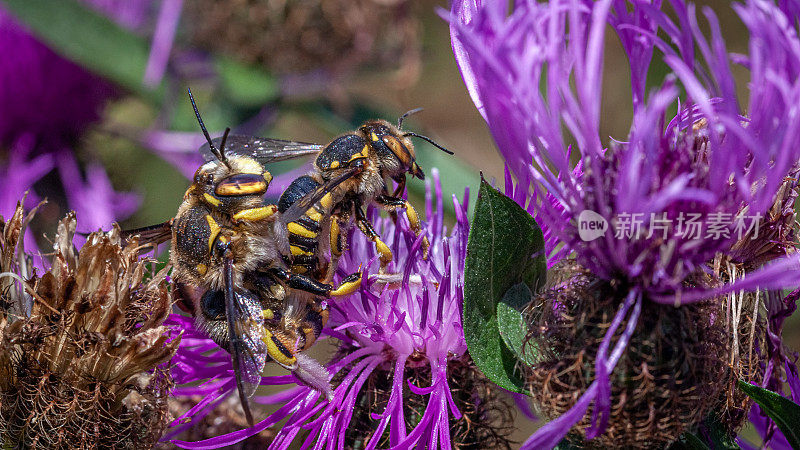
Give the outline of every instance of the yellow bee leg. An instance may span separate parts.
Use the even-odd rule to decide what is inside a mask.
[[[359,272],[350,275],[343,280],[337,288],[331,291],[330,296],[341,296],[350,294],[356,291],[361,285],[362,279],[362,275],[359,268]]]
[[[265,329],[263,340],[267,347],[267,353],[271,358],[281,365],[291,370],[293,370],[296,365],[296,358],[294,355],[278,337],[269,330]]]
[[[234,221],[258,221],[266,219],[275,214],[279,210],[275,204],[262,207],[247,209],[235,213],[232,217]]]
[[[396,221],[396,210],[400,208],[404,208],[409,221],[410,227],[417,237],[421,232],[421,223],[417,211],[407,200],[384,195],[377,198],[376,201],[390,211],[392,219]],[[428,238],[424,236],[422,242],[423,259],[427,259],[430,245]]]
[[[416,210],[408,201],[405,201],[406,214],[408,218],[411,228],[414,232],[416,236],[419,236],[421,232],[420,220]],[[422,243],[423,259],[427,259],[429,250],[430,244],[427,237],[423,237]]]
[[[330,226],[330,243],[331,257],[325,272],[324,282],[330,283],[338,267],[338,261],[344,250],[346,238],[341,232],[340,226],[337,217],[333,215]]]
[[[387,245],[383,242],[366,217],[365,213],[361,207],[356,207],[356,222],[359,228],[365,236],[375,243],[376,250],[380,256],[380,273],[384,273],[386,268],[393,258],[392,252]]]

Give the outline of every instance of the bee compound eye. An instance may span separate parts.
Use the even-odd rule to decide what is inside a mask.
[[[228,176],[219,182],[215,188],[215,194],[219,196],[261,195],[265,193],[269,182],[266,177],[258,174],[248,173],[241,173]]]
[[[407,165],[411,162],[412,158],[410,153],[403,143],[398,140],[395,136],[387,134],[382,137],[382,141],[388,148],[391,152],[395,156],[403,163]]]
[[[217,320],[225,318],[225,299],[223,291],[219,290],[214,291],[207,291],[201,298],[200,305],[202,314],[207,318],[211,320]]]

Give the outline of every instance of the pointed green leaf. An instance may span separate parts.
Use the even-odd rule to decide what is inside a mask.
[[[62,56],[75,62],[91,71],[112,81],[123,87],[152,99],[160,98],[161,89],[148,89],[142,82],[149,55],[149,42],[116,24],[104,16],[82,5],[74,0],[5,0],[4,5],[40,39]]]
[[[795,449],[800,449],[800,406],[788,399],[776,393],[748,383],[740,380],[736,383],[740,389],[757,403],[763,411],[774,421],[789,443]]]
[[[522,315],[519,310],[523,306],[531,300],[532,296],[530,289],[523,283],[518,283],[506,292],[502,300],[497,305],[497,315],[499,332],[505,344],[517,359],[529,365],[533,365],[536,360],[534,356],[535,350],[531,344],[523,345],[526,332],[524,320]]]
[[[498,305],[511,288],[521,282],[527,284],[530,290],[535,292],[545,279],[546,265],[542,232],[532,217],[511,199],[501,193],[482,180],[469,237],[465,267],[464,306],[464,327],[466,340],[470,353],[480,370],[499,386],[511,391],[524,393],[523,382],[516,371],[517,358],[505,343],[500,333],[498,318]]]

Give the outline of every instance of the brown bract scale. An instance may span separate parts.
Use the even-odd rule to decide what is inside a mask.
[[[753,326],[756,296],[743,296],[735,302],[713,300],[677,307],[660,304],[644,299],[641,314],[630,342],[611,376],[611,413],[607,431],[598,437],[580,444],[595,448],[625,447],[663,448],[687,431],[694,431],[712,411],[719,413],[724,427],[732,431],[742,427],[747,400],[734,395],[736,379],[754,380],[758,374],[758,341],[754,336],[763,328]],[[529,330],[524,350],[537,358],[534,366],[523,368],[537,411],[550,421],[563,414],[572,407],[594,378],[597,351],[609,326],[627,291],[624,286],[599,279],[571,260],[566,260],[554,267],[547,289],[533,300],[526,310]],[[591,424],[592,407],[567,438],[580,443]],[[697,276],[686,287],[709,286],[717,283],[707,276]]]
[[[0,251],[3,275],[2,308],[0,312],[0,374],[0,432],[5,446],[16,448],[152,448],[168,422],[167,399],[172,380],[163,365],[173,356],[181,340],[162,325],[172,308],[165,283],[165,269],[149,277],[150,262],[138,258],[139,250],[134,240],[122,248],[118,227],[107,233],[93,232],[77,254],[72,245],[76,224],[74,213],[59,222],[51,268],[38,278],[20,269],[16,253],[23,214],[20,206],[4,228]],[[23,272],[21,278],[7,274]],[[7,284],[13,278],[15,286]]]
[[[798,195],[798,188],[800,173],[800,167],[791,171],[779,188],[773,205],[763,216],[758,227],[752,227],[732,248],[730,260],[739,265],[744,270],[749,272],[774,259],[790,254],[797,250],[797,228],[795,206]],[[738,214],[747,216],[753,214],[744,207]]]

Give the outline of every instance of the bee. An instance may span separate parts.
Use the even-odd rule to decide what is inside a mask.
[[[196,172],[175,217],[162,224],[126,232],[126,236],[140,235],[140,243],[156,244],[171,239],[170,257],[175,290],[184,308],[194,316],[199,328],[231,355],[240,399],[249,423],[253,422],[247,399],[254,393],[268,357],[291,370],[300,371],[299,376],[318,368],[308,358],[298,357],[298,353],[308,348],[318,337],[327,319],[327,308],[317,299],[348,294],[360,285],[360,273],[345,278],[336,289],[309,276],[290,271],[283,262],[279,239],[274,230],[286,226],[276,221],[279,207],[265,203],[264,196],[273,177],[266,168],[267,163],[317,153],[316,149],[304,143],[244,136],[229,135],[229,128],[219,140],[211,140],[190,90],[189,96],[199,124],[208,142],[200,150],[206,161]]]
[[[398,210],[404,210],[413,231],[418,237],[421,231],[419,216],[414,207],[402,197],[405,190],[407,174],[424,180],[424,172],[416,161],[415,150],[410,137],[421,138],[449,154],[454,154],[425,136],[402,130],[403,118],[422,110],[414,109],[402,115],[395,126],[384,120],[369,120],[354,131],[341,135],[325,146],[310,144],[302,150],[319,149],[312,172],[293,181],[278,201],[278,210],[281,215],[280,221],[286,223],[289,247],[288,252],[284,247],[284,257],[290,265],[293,272],[319,274],[321,270],[321,242],[327,242],[330,247],[331,261],[323,278],[329,281],[344,246],[342,228],[348,224],[351,216],[362,233],[373,242],[380,257],[380,270],[382,274],[393,258],[390,248],[382,241],[366,216],[365,207],[372,204],[389,211],[394,220]],[[422,238],[423,257],[427,257],[429,245],[427,238]],[[395,190],[389,193],[390,179],[397,183]],[[328,234],[325,241],[320,241],[320,234]]]

